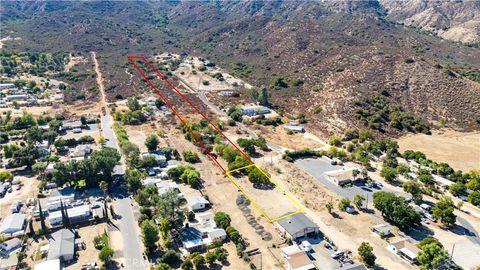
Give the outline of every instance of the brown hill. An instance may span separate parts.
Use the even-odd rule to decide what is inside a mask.
[[[27,10],[8,2],[3,8],[15,22],[3,24],[2,30],[11,31],[23,40],[6,43],[9,48],[38,50],[97,51],[102,65],[106,69],[104,73],[111,99],[120,93],[125,96],[132,93],[131,89],[140,90],[140,83],[133,81],[127,72],[128,66],[126,56],[130,54],[150,54],[163,51],[169,51],[205,56],[255,85],[268,86],[273,105],[283,109],[288,116],[295,117],[302,113],[306,115],[309,126],[324,132],[338,132],[350,126],[364,127],[367,122],[356,117],[357,101],[383,93],[387,103],[400,107],[402,111],[433,122],[437,121],[459,130],[480,129],[480,84],[459,75],[467,71],[474,71],[480,67],[480,50],[443,40],[433,35],[391,22],[384,17],[385,11],[378,2],[353,1],[333,2],[292,1],[202,2],[183,1],[179,2],[58,2],[36,2],[36,10],[31,3]],[[391,134],[398,134],[398,130],[391,128],[387,122],[381,129]],[[273,87],[278,79],[287,82],[288,87]],[[317,107],[323,108],[319,114]]]

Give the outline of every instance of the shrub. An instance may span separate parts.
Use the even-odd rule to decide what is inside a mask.
[[[190,163],[195,163],[200,162],[200,159],[197,153],[191,150],[186,150],[182,152],[182,153],[184,160]]]

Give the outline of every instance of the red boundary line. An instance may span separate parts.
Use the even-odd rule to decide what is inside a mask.
[[[196,141],[207,153],[210,157],[221,169],[224,173],[226,172],[225,168],[221,165],[215,157],[208,149],[193,131],[186,123],[183,119],[179,114],[168,101],[160,92],[158,88],[148,78],[142,70],[134,60],[135,59],[139,59],[150,67],[161,79],[167,83],[167,85],[179,95],[216,130],[221,136],[225,139],[240,153],[252,164],[255,164],[248,155],[247,155],[235,144],[201,111],[184,95],[169,81],[167,77],[157,70],[144,56],[138,55],[128,56],[128,59],[140,74],[147,82],[154,91],[165,103],[172,111],[175,115],[189,131]]]

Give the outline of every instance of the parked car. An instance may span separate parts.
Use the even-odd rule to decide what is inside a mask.
[[[331,258],[336,259],[337,259],[343,256],[344,254],[344,252],[342,251],[337,251],[331,254]]]

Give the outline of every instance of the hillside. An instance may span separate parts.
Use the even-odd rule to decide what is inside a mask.
[[[388,106],[398,106],[407,113],[436,125],[444,125],[459,130],[480,130],[480,84],[460,75],[480,68],[480,50],[443,40],[433,35],[394,23],[385,18],[385,10],[377,1],[367,2],[346,1],[322,3],[318,2],[266,1],[201,3],[185,1],[181,2],[83,2],[77,3],[63,2],[7,3],[2,6],[2,14],[8,14],[8,23],[2,26],[2,32],[22,39],[5,43],[6,48],[21,50],[43,50],[81,52],[96,51],[103,67],[109,99],[119,95],[126,96],[143,88],[126,73],[128,54],[151,54],[165,51],[204,56],[254,85],[268,87],[273,105],[292,118],[305,114],[309,127],[325,133],[340,132],[350,126],[364,127],[376,119],[364,121],[356,117],[357,101],[383,93]],[[395,135],[401,133],[383,122],[380,131]],[[287,87],[275,87],[277,80],[287,82]]]
[[[471,44],[480,42],[480,2],[476,1],[437,1],[415,0],[402,1],[388,0],[380,0],[381,4],[388,10],[388,14],[392,19],[405,24],[413,26],[436,33],[441,37],[449,40],[462,42]]]

